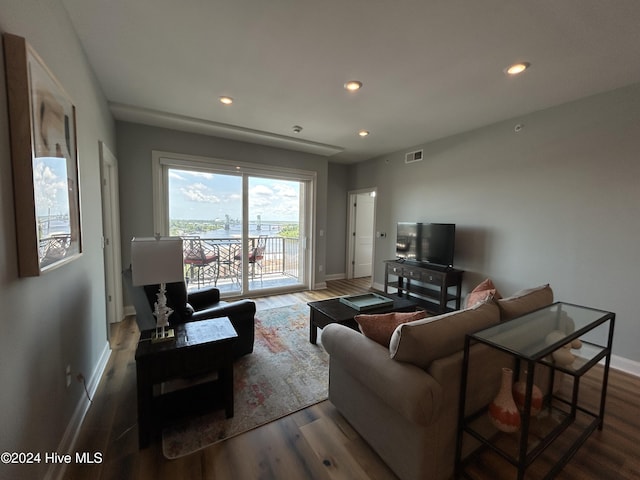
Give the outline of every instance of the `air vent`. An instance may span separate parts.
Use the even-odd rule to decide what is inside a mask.
[[[405,163],[407,164],[416,162],[424,160],[423,159],[423,150],[418,150],[416,151],[410,152],[405,155]]]

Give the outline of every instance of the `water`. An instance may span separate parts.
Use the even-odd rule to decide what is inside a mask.
[[[39,223],[42,235],[45,237],[58,234],[68,234],[71,232],[69,220],[67,219],[60,219],[54,218],[49,220],[40,220]]]
[[[229,229],[227,230],[223,228],[195,234],[203,238],[230,239],[242,238],[242,225],[230,225]],[[257,225],[253,224],[249,224],[249,237],[258,237],[259,235],[276,236],[280,233],[281,225],[261,225],[259,229]]]

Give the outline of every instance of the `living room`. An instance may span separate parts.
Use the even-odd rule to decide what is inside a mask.
[[[620,78],[619,88],[509,119],[489,120],[483,125],[430,141],[421,140],[353,164],[332,162],[330,157],[124,121],[116,121],[62,1],[2,0],[0,31],[25,37],[72,96],[77,108],[83,247],[82,257],[40,277],[23,278],[18,275],[12,176],[4,174],[0,183],[2,232],[0,238],[4,329],[0,345],[1,356],[0,377],[3,388],[0,405],[3,433],[0,443],[1,451],[54,451],[71,441],[66,435],[85,390],[75,380],[68,389],[65,385],[65,367],[70,364],[74,372],[84,372],[90,387],[96,385],[109,353],[107,340],[100,187],[99,140],[118,156],[120,172],[121,234],[124,266],[130,261],[125,247],[132,236],[153,234],[151,152],[156,150],[300,168],[317,173],[315,230],[326,232],[315,239],[315,284],[345,276],[346,193],[373,187],[377,189],[376,230],[387,235],[376,240],[373,282],[379,289],[383,282],[383,261],[395,257],[395,224],[400,221],[451,222],[457,225],[455,266],[465,270],[464,291],[468,292],[485,277],[490,277],[505,295],[530,286],[551,282],[557,299],[613,311],[617,318],[612,367],[640,375],[640,329],[635,319],[636,268],[640,261],[637,246],[640,191],[637,186],[639,175],[640,80],[637,57],[624,57],[628,72]],[[1,97],[0,159],[3,173],[12,171],[6,94]],[[405,153],[423,149],[423,161],[405,164]],[[639,11],[626,1],[619,10],[636,19]],[[20,472],[3,466],[0,472],[8,478],[19,478]],[[43,477],[48,469],[40,465],[36,477]],[[0,84],[6,89],[4,65]],[[469,92],[467,102],[474,102],[475,92]]]

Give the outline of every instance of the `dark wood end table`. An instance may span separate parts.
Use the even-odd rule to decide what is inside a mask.
[[[377,314],[393,312],[411,312],[416,310],[417,303],[409,298],[389,295],[386,296],[393,300],[393,304],[378,308],[362,311],[356,310],[341,302],[339,298],[330,299],[308,303],[310,310],[310,342],[315,345],[317,341],[317,328],[322,328],[331,323],[339,323],[354,329],[358,331],[358,326],[354,318],[357,314]]]
[[[148,446],[154,433],[169,421],[185,415],[201,413],[216,407],[224,408],[228,419],[234,415],[233,394],[233,362],[232,347],[237,338],[237,334],[227,316],[213,319],[186,323],[175,327],[175,339],[153,343],[151,339],[152,330],[142,331],[135,355],[136,362],[139,440],[139,447],[144,448]],[[165,394],[154,395],[154,385],[178,378],[195,377],[213,372],[218,372],[217,379]]]

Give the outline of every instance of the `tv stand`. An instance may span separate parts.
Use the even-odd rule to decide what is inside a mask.
[[[463,271],[448,267],[413,263],[401,260],[386,260],[384,293],[389,293],[389,288],[395,288],[399,297],[405,296],[415,301],[426,310],[432,313],[439,314],[461,309],[461,287]],[[455,293],[449,293],[450,287],[455,287]],[[449,305],[455,301],[455,308]],[[390,276],[397,279],[390,281]]]

